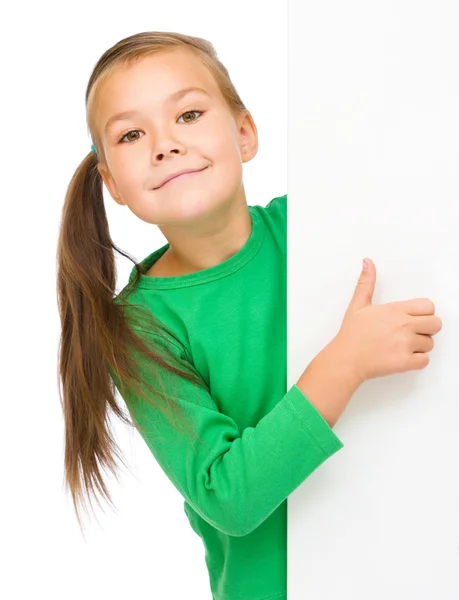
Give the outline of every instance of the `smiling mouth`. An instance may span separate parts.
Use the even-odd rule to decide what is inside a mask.
[[[186,178],[202,172],[208,168],[209,167],[205,167],[205,168],[200,170],[182,174],[177,176],[170,179],[165,183],[157,188],[153,188],[154,190],[161,189],[166,186],[172,182]]]

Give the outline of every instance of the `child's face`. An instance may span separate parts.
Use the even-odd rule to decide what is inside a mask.
[[[200,216],[240,195],[242,183],[242,164],[252,159],[258,148],[257,131],[250,113],[242,114],[236,121],[211,74],[197,56],[181,48],[143,58],[130,66],[118,69],[100,87],[97,93],[95,116],[108,165],[99,164],[99,170],[106,186],[115,201],[128,207],[137,216],[146,222],[159,225],[186,223]],[[180,99],[167,102],[170,95],[189,86],[203,87],[209,94],[191,92]],[[166,177],[183,169],[205,169],[198,173],[178,178],[156,189]],[[111,116],[126,110],[137,110],[138,114],[121,121],[117,121],[105,132],[105,127]]]

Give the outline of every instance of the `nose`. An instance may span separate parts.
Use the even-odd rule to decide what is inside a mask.
[[[185,152],[185,147],[173,134],[170,128],[166,128],[161,132],[157,133],[154,143],[154,154],[157,161],[161,161],[171,153],[179,154]]]
[[[167,153],[167,152],[165,153],[160,152],[162,153],[160,153],[156,155],[156,159],[160,161],[161,159],[162,161],[164,157]],[[172,153],[174,153],[179,154],[179,150],[176,148],[172,148],[168,153]]]

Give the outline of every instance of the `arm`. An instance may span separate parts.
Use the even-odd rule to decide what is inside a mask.
[[[341,347],[337,338],[334,338],[313,360],[305,370],[296,384],[301,391],[316,408],[331,427],[335,425],[348,404],[352,396],[363,382],[358,380],[351,365],[347,359],[345,351]]]
[[[167,391],[169,381],[174,391],[174,400],[189,416],[204,445],[191,441],[181,434],[159,410],[145,402],[131,397],[126,403],[134,421],[141,425],[141,435],[164,472],[182,496],[202,518],[221,531],[233,536],[247,535],[265,521],[278,506],[316,469],[328,458],[344,446],[319,412],[296,385],[292,386],[273,408],[253,427],[247,427],[241,431],[233,419],[219,411],[213,399],[206,390],[171,373],[160,373]],[[318,378],[331,373],[314,368],[307,373],[306,385],[315,396],[322,383]],[[122,396],[126,398],[112,374],[115,383]],[[159,336],[156,343],[162,344]]]

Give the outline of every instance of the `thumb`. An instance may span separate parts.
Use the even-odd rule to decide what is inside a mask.
[[[367,265],[367,270],[362,269],[362,271],[355,290],[351,303],[354,308],[362,308],[372,303],[376,280],[376,271],[375,266],[372,260],[368,258],[364,258],[364,266]]]

